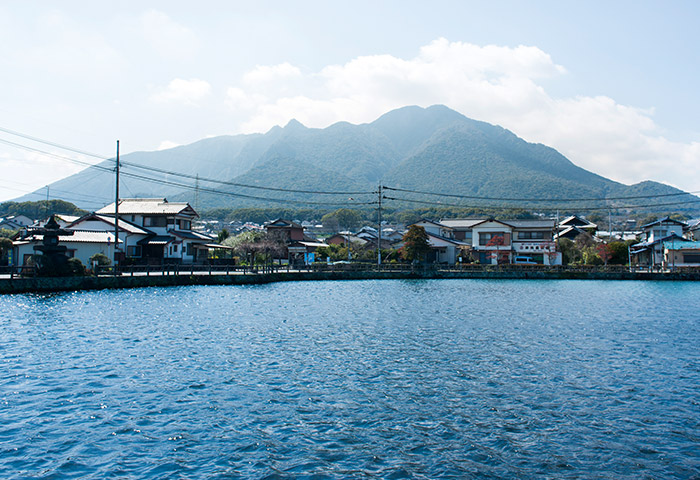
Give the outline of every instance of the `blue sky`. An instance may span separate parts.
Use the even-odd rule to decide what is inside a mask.
[[[0,108],[0,127],[107,156],[113,155],[116,139],[120,139],[123,153],[187,144],[207,136],[260,132],[295,118],[310,127],[324,127],[337,121],[369,122],[391,109],[406,105],[444,104],[469,117],[504,126],[529,141],[550,145],[584,168],[627,184],[652,178],[691,191],[700,191],[700,98],[693,87],[698,73],[700,4],[691,1],[659,2],[466,1],[304,2],[146,2],[36,1],[0,3],[0,86],[4,96]],[[14,198],[81,169],[79,165],[2,143],[12,141],[92,163],[92,159],[0,132],[0,201]]]

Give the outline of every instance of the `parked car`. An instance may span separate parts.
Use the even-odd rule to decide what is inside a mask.
[[[516,264],[537,265],[537,262],[533,261],[530,257],[524,256],[516,256],[513,263]]]

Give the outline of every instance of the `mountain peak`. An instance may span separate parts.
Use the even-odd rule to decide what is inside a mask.
[[[307,129],[302,123],[295,119],[292,119],[285,125],[284,130],[287,132],[294,132]]]

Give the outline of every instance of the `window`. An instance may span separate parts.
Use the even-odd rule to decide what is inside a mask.
[[[166,219],[165,217],[157,216],[146,216],[148,217],[144,217],[144,226],[149,227],[166,227],[167,223],[166,224]]]
[[[683,255],[684,261],[684,263],[700,263],[700,254],[685,254]]]
[[[193,256],[195,251],[194,244],[192,243],[188,243],[187,246],[187,255]]]
[[[544,239],[545,237],[545,232],[541,231],[519,231],[518,234],[518,239],[521,240],[531,240]]]
[[[190,230],[191,228],[191,221],[187,220],[179,220],[178,222],[180,230]]]
[[[141,250],[141,246],[139,245],[135,245],[137,246],[128,246],[127,249],[127,256],[130,257],[137,257],[137,258],[142,256]]]
[[[494,237],[500,237],[503,242],[505,240],[505,232],[479,232],[479,246],[485,246],[491,242]],[[499,244],[505,244],[501,243]]]
[[[173,250],[176,254],[178,251],[178,245],[176,244],[174,245],[173,246]]]

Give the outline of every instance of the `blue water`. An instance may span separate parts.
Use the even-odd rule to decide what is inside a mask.
[[[437,280],[402,281],[311,282],[238,287],[198,287],[0,296],[0,478],[147,478],[151,479],[210,478],[411,478],[700,479],[700,282],[647,282]]]

